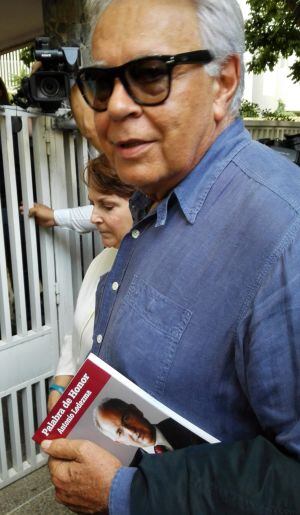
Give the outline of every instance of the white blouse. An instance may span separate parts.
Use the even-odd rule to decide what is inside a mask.
[[[84,277],[79,293],[75,309],[72,334],[65,335],[64,342],[61,349],[61,353],[55,375],[74,375],[84,360],[91,349],[93,333],[95,308],[95,296],[98,283],[101,276],[110,271],[117,253],[117,249],[113,248],[106,248],[92,261]]]

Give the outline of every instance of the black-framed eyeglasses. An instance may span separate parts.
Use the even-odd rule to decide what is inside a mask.
[[[213,56],[211,52],[207,50],[198,50],[170,56],[171,55],[161,55],[149,56],[130,61],[120,66],[109,68],[94,66],[83,68],[79,70],[76,81],[82,94],[89,106],[93,108],[95,111],[102,112],[106,110],[115,85],[115,79],[118,78],[121,82],[129,96],[138,104],[146,106],[155,106],[163,103],[168,97],[170,93],[172,73],[173,68],[178,65],[189,64],[197,64],[204,65],[209,63],[213,60]]]

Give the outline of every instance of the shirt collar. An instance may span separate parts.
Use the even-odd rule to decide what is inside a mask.
[[[248,132],[245,128],[241,119],[237,119],[220,134],[201,160],[196,166],[159,204],[156,211],[156,227],[165,225],[167,218],[169,202],[172,197],[176,198],[186,219],[189,223],[193,224],[211,188],[226,166],[243,147],[250,143],[251,138]],[[131,207],[134,223],[138,222],[148,214],[151,206],[151,200],[140,192],[136,192],[132,198]]]
[[[151,207],[152,202],[151,199],[141,192],[137,191],[136,191],[129,200],[129,206],[133,220],[133,224],[135,225],[137,223],[147,215]]]
[[[173,448],[161,432],[156,425],[156,440],[154,445],[152,446],[144,447],[143,450],[148,453],[151,454],[155,454],[155,446],[157,445],[161,445],[165,447],[168,451],[172,451],[174,449]]]

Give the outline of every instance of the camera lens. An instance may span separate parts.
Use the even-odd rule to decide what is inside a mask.
[[[41,80],[40,85],[40,90],[42,94],[46,97],[54,97],[60,94],[60,84],[58,80],[56,78],[52,77],[46,77]]]

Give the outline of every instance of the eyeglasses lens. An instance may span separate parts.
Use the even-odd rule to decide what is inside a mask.
[[[167,65],[162,61],[155,59],[151,60],[130,63],[125,73],[126,81],[134,98],[143,104],[148,105],[159,103],[165,100],[169,93],[169,75]]]
[[[124,71],[124,79],[120,78],[128,93],[133,99],[139,103],[146,105],[153,105],[164,101],[168,97],[170,81],[168,69],[165,63],[157,59],[152,60],[132,62],[128,64]],[[92,108],[98,111],[105,111],[114,87],[115,76],[110,70],[100,69],[99,68],[90,70],[82,74],[80,78],[83,93],[87,101]]]
[[[84,73],[80,78],[84,95],[89,105],[94,109],[98,111],[102,111],[106,110],[108,101],[113,89],[114,83],[114,78],[108,73],[104,70],[96,69],[98,70],[90,70],[89,73]]]

